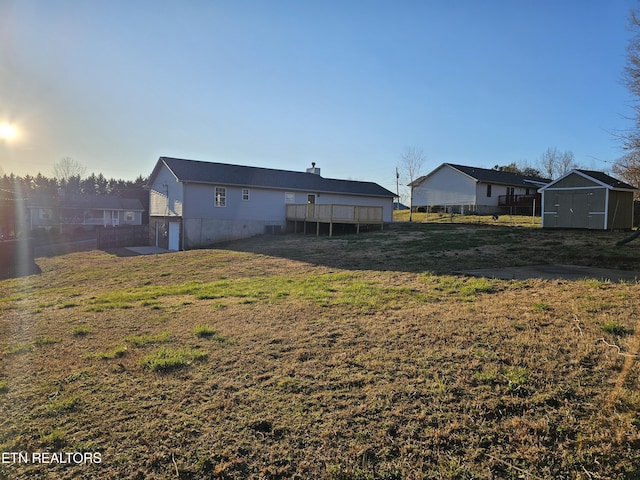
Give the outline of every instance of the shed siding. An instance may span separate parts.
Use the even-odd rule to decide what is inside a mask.
[[[600,185],[591,180],[580,175],[576,173],[573,173],[555,183],[552,189],[569,188],[594,187]]]
[[[550,189],[545,192],[544,199],[543,221],[546,228],[572,228],[595,229],[604,229],[606,213],[605,207],[606,199],[606,188],[581,188],[577,190],[560,190]]]
[[[633,192],[610,191],[608,215],[609,223],[608,229],[621,229],[625,230],[632,229],[633,225]]]

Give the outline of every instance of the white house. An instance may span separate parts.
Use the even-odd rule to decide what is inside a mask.
[[[150,194],[150,227],[157,246],[174,250],[197,248],[223,241],[243,238],[286,229],[287,222],[346,223],[369,224],[391,222],[395,194],[374,183],[324,178],[314,164],[305,172],[290,171],[163,157],[159,157],[147,184]]]
[[[426,175],[421,177],[410,184],[413,190],[413,208],[422,207],[428,210],[435,208],[457,213],[477,213],[482,214],[531,212],[540,208],[540,197],[536,190],[551,180],[510,172],[444,163]]]

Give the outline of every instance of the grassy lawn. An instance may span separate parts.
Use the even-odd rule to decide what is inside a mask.
[[[100,453],[100,463],[72,464],[2,461],[0,479],[210,479],[490,479],[495,478],[640,479],[640,406],[637,327],[640,316],[640,285],[587,279],[581,281],[499,280],[455,275],[460,269],[546,263],[569,263],[640,271],[640,241],[615,248],[624,233],[547,231],[521,223],[501,221],[394,224],[385,230],[330,238],[295,235],[259,237],[210,249],[151,256],[120,257],[108,252],[94,251],[37,259],[42,274],[0,282],[0,452]]]
[[[439,224],[452,223],[475,224],[488,225],[486,224],[528,227],[541,227],[541,217],[537,216],[511,215],[499,215],[496,220],[490,215],[465,215],[445,213],[412,212],[411,222],[422,223],[426,222]],[[394,221],[399,222],[407,222],[410,218],[410,212],[407,210],[399,210],[393,212]]]

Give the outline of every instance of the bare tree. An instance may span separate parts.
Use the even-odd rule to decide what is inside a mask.
[[[86,167],[69,157],[64,157],[54,164],[54,177],[62,184],[66,184],[73,177],[82,177],[86,171]]]
[[[409,221],[412,221],[413,203],[413,193],[415,181],[419,178],[421,170],[425,161],[425,156],[422,149],[414,147],[407,147],[400,157],[401,167],[403,171],[409,179],[410,195],[410,216]]]
[[[577,167],[573,152],[569,151],[560,152],[554,147],[552,148],[548,148],[542,155],[539,161],[540,171],[546,178],[555,179],[563,175],[573,169]]]
[[[631,185],[636,186],[640,186],[640,153],[636,151],[631,151],[626,154],[615,162],[612,167],[612,171],[615,175]],[[635,192],[635,198],[640,197],[640,192]]]
[[[640,18],[638,12],[631,10],[629,20],[629,28],[632,33],[631,38],[627,47],[627,60],[623,76],[624,82],[627,88],[634,98],[633,104],[634,116],[633,120],[634,124],[632,128],[620,135],[622,139],[624,149],[637,155],[640,153]]]

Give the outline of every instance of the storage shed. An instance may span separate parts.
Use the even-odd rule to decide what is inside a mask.
[[[620,229],[629,231],[633,226],[633,198],[636,188],[612,177],[602,172],[579,169],[575,169],[539,189],[542,195],[542,228],[570,228],[604,230]]]

